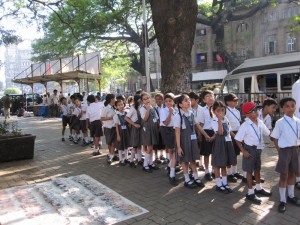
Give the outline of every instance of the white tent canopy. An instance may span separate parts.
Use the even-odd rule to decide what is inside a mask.
[[[218,70],[216,71],[211,71],[201,72],[193,73],[192,76],[192,82],[199,81],[216,80],[223,80],[227,74],[227,70]]]

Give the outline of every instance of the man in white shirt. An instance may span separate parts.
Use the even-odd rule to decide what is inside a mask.
[[[50,104],[51,112],[51,116],[57,117],[59,112],[59,97],[57,93],[57,91],[58,90],[54,89],[53,93],[50,97]]]

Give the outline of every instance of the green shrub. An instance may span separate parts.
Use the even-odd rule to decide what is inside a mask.
[[[9,94],[21,94],[22,93],[20,89],[16,88],[6,88],[4,91],[4,95]]]

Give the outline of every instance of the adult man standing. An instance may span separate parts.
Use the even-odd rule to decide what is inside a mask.
[[[56,88],[53,92],[53,93],[50,98],[51,110],[51,116],[56,116],[54,117],[58,116],[59,110],[59,96],[57,95],[57,91]]]
[[[10,118],[10,114],[11,100],[8,94],[7,93],[3,100],[4,110],[5,121],[7,118]]]

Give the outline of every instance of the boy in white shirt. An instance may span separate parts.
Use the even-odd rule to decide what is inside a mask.
[[[294,116],[296,109],[296,100],[290,97],[286,97],[288,98],[283,98],[280,102],[280,106],[284,114],[283,118],[279,119],[276,123],[275,127],[271,135],[273,139],[274,143],[279,155],[277,164],[276,171],[280,173],[279,188],[280,199],[280,203],[278,207],[278,211],[282,213],[286,211],[286,200],[300,207],[300,199],[296,198],[294,192],[295,178],[295,174],[300,172],[300,147],[299,149],[300,141],[299,137],[300,125],[300,120]],[[288,196],[286,199],[286,185],[288,188]]]
[[[236,142],[240,150],[243,154],[242,165],[244,171],[247,171],[247,178],[248,192],[245,198],[251,201],[255,204],[261,204],[261,199],[256,196],[256,194],[267,196],[271,196],[272,193],[265,190],[262,187],[260,179],[261,161],[261,153],[264,148],[263,134],[264,135],[269,137],[270,131],[261,120],[258,119],[257,105],[252,102],[248,102],[243,104],[242,108],[242,112],[246,117],[245,122],[243,123],[235,136]],[[254,171],[256,183],[256,188],[254,191],[253,186],[252,175]]]
[[[277,103],[274,99],[270,98],[269,98],[265,100],[264,101],[262,107],[263,108],[258,111],[259,115],[259,119],[262,120],[269,130],[273,129],[272,128],[272,121],[271,114],[272,116],[275,112],[277,108]]]

